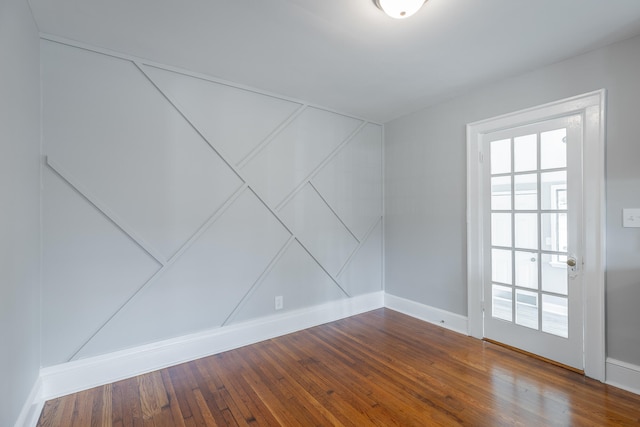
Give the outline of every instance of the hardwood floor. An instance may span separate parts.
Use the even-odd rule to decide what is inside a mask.
[[[381,309],[202,359],[50,401],[44,407],[38,426],[224,426],[228,425],[339,426],[608,426],[640,425],[640,396],[591,380],[578,374],[496,345],[460,335],[387,309]]]

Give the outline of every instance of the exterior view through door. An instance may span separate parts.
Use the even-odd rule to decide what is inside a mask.
[[[581,370],[583,369],[583,326],[581,272],[581,174],[582,120],[579,114],[483,135],[484,171],[484,235],[489,237],[484,240],[484,336]]]

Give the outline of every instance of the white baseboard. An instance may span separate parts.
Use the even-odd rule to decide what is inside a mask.
[[[40,410],[44,401],[157,370],[240,347],[383,307],[389,308],[408,315],[466,335],[468,334],[468,322],[466,317],[385,293],[381,291],[325,304],[305,309],[288,312],[237,324],[102,355],[70,362],[41,369],[39,382],[35,396],[31,401],[40,404]],[[36,418],[40,411],[36,409]],[[23,426],[36,425],[27,423]],[[25,409],[25,420],[28,415]]]
[[[391,309],[468,336],[468,321],[467,317],[385,293],[383,291],[285,313],[147,345],[41,369],[40,373],[14,427],[34,427],[46,400],[88,389],[222,352],[383,307]],[[606,383],[640,395],[640,366],[608,358],[606,364]]]
[[[608,384],[640,395],[640,366],[610,358],[606,358],[606,383]]]
[[[387,293],[384,297],[385,302],[385,306],[391,309],[413,317],[448,329],[468,336],[468,319],[467,317],[444,310],[392,295]]]
[[[41,378],[38,378],[34,384],[30,393],[26,400],[24,405],[15,424],[15,427],[35,427],[42,411],[45,402],[40,398],[41,394],[42,384]]]
[[[39,398],[43,401],[99,386],[233,349],[358,314],[383,307],[385,294],[381,291],[312,307],[271,316],[235,325],[227,326],[160,342],[62,364],[41,369],[40,376],[42,388]]]

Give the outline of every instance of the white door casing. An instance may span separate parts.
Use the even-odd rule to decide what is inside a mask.
[[[584,314],[583,345],[585,375],[601,381],[605,380],[604,269],[605,264],[604,237],[605,212],[604,159],[605,89],[593,92],[493,118],[473,123],[467,125],[467,211],[468,301],[469,335],[478,338],[485,338],[483,310],[483,286],[486,262],[483,258],[483,252],[486,245],[485,215],[482,210],[483,202],[487,196],[482,184],[485,171],[483,167],[483,138],[487,134],[552,119],[576,115],[581,116],[583,140],[582,167],[583,173],[582,182],[584,190],[581,216],[583,221],[580,239],[583,244],[581,257],[583,261],[582,272],[582,306]]]

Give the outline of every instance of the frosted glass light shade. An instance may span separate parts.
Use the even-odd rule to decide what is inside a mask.
[[[426,1],[427,0],[375,0],[376,5],[388,15],[393,18],[398,19],[403,19],[413,15],[419,10]]]

